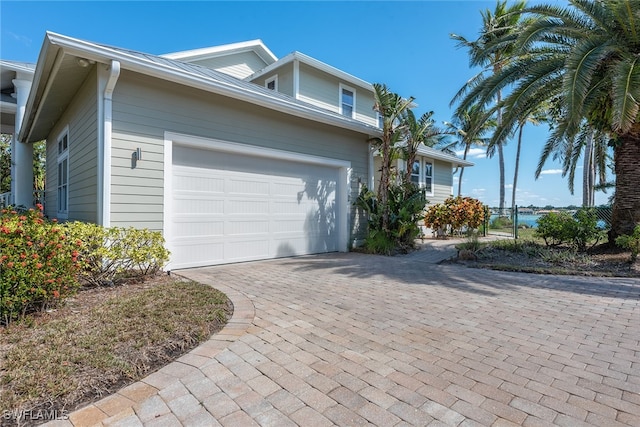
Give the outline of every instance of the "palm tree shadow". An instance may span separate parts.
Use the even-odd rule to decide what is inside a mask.
[[[640,280],[631,278],[609,278],[549,275],[495,271],[454,265],[438,265],[412,260],[405,255],[390,257],[356,253],[311,255],[310,256],[289,261],[292,271],[298,272],[331,271],[339,277],[365,279],[360,286],[373,286],[377,283],[396,281],[407,285],[441,287],[486,296],[497,296],[505,290],[518,291],[526,288],[535,289],[546,289],[563,292],[611,298],[632,299],[640,299]]]

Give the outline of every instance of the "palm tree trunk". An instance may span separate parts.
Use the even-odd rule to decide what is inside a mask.
[[[640,188],[638,184],[640,180],[640,124],[635,124],[630,133],[620,136],[620,143],[614,147],[614,158],[616,181],[614,202],[612,216],[612,226],[609,236],[609,243],[613,244],[616,237],[625,234],[632,234],[636,225],[640,223]]]
[[[517,147],[515,163],[515,167],[513,184],[512,193],[512,217],[515,218],[516,200],[516,196],[517,182],[519,170],[519,162],[521,150],[521,146],[524,124],[525,123],[521,123],[519,130]]]
[[[459,180],[458,189],[458,196],[461,196],[462,178],[463,180],[464,167],[461,167],[460,170]],[[470,146],[469,144],[466,144],[463,156],[463,160],[466,160]]]
[[[409,154],[406,163],[406,169],[405,173],[404,182],[407,186],[408,185],[412,182],[411,180],[413,168],[413,166],[416,160],[417,154],[416,150],[412,150]]]
[[[591,207],[593,204],[592,200],[593,186],[592,174],[593,166],[593,132],[590,132],[587,138],[584,155],[583,172],[583,207]]]
[[[505,168],[503,148],[502,144],[497,145],[499,161],[500,185],[500,195],[499,208],[500,216],[504,216],[505,204]]]
[[[389,218],[388,195],[390,176],[390,160],[391,154],[389,145],[385,143],[382,148],[382,153],[383,153],[380,184],[378,194],[378,200],[380,204],[380,208],[382,209],[382,222],[381,226],[383,231],[388,231]]]
[[[499,143],[497,149],[498,147],[499,169],[500,190],[499,205],[499,216],[504,216],[505,202],[505,169],[503,148],[502,143]],[[498,129],[502,124],[502,109],[498,107],[497,114],[497,120],[496,120]],[[502,100],[501,91],[498,91],[497,96],[497,102],[499,105]],[[498,72],[500,69],[499,65],[494,67],[494,72]]]

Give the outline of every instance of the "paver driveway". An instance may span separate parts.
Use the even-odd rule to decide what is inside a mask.
[[[390,258],[351,253],[303,257],[181,271],[184,276],[212,285],[221,284],[245,295],[233,293],[239,309],[254,321],[230,326],[230,332],[142,381],[151,392],[133,388],[129,391],[150,394],[134,407],[129,417],[112,418],[115,423],[134,425],[265,425],[282,426],[367,425],[575,425],[640,426],[640,280],[564,277],[506,273],[424,263],[418,255]]]

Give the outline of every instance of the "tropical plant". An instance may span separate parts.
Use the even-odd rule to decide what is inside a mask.
[[[375,99],[374,108],[378,113],[382,119],[382,135],[379,137],[375,137],[370,140],[381,155],[381,173],[377,195],[377,200],[381,214],[381,230],[385,233],[389,231],[390,210],[389,203],[389,189],[391,181],[392,160],[397,149],[397,144],[401,141],[404,134],[403,128],[401,125],[401,119],[403,115],[412,105],[414,98],[412,97],[406,99],[393,92],[384,84],[375,83],[373,86]]]
[[[483,85],[486,79],[501,72],[504,67],[510,62],[514,54],[514,47],[512,41],[520,30],[522,25],[520,12],[525,8],[526,1],[519,1],[508,5],[506,0],[498,0],[493,12],[488,9],[481,11],[482,23],[479,36],[476,40],[469,40],[460,35],[451,34],[451,38],[458,42],[458,47],[468,48],[470,67],[482,66],[481,71],[462,87],[452,100],[452,104],[462,98],[467,99],[469,93],[473,94],[475,88]],[[492,139],[492,143],[488,145],[487,153],[491,158],[497,150],[499,163],[500,183],[499,214],[503,214],[505,206],[505,166],[503,148],[506,139]],[[497,106],[495,110],[496,124],[499,128],[503,123],[502,95],[502,88],[498,89],[491,98],[484,99],[481,103],[486,108],[495,102]],[[461,115],[476,102],[467,102],[462,103],[456,110],[456,115]]]
[[[616,245],[631,251],[630,258],[630,262],[635,262],[640,252],[640,225],[637,225],[631,235],[621,235],[616,238]]]
[[[465,227],[468,232],[474,230],[480,227],[484,223],[486,209],[480,201],[474,198],[457,196],[459,197],[449,197],[443,203],[430,206],[427,210],[424,219],[425,226],[429,227],[440,235],[448,233],[452,234],[460,234]]]
[[[616,0],[605,1],[570,0],[570,6],[543,5],[527,8],[525,12],[532,16],[513,43],[517,55],[497,73],[472,89],[463,103],[489,102],[504,88],[509,86],[513,89],[500,105],[505,113],[492,139],[499,141],[507,135],[518,121],[543,103],[551,101],[563,106],[556,118],[556,123],[547,145],[575,141],[585,125],[609,136],[613,148],[616,185],[610,243],[619,235],[631,234],[640,220],[640,170],[637,166],[640,161],[640,124],[638,118],[640,107],[640,61],[637,56],[640,46],[640,2]],[[495,48],[501,47],[502,43],[495,43]]]
[[[466,160],[470,149],[474,146],[486,146],[489,141],[487,134],[493,130],[496,124],[495,120],[487,118],[482,106],[476,104],[461,112],[455,115],[450,122],[445,122],[447,133],[456,137],[453,141],[447,141],[440,148],[446,151],[452,151],[458,148],[463,148],[463,160]],[[458,196],[461,196],[464,167],[460,167],[460,171],[458,183]]]
[[[421,145],[432,147],[439,144],[448,132],[435,125],[435,121],[432,117],[434,112],[430,111],[421,115],[418,120],[411,109],[407,109],[403,112],[401,120],[404,137],[403,144],[400,145],[400,150],[406,163],[406,170],[403,178],[405,186],[408,186],[411,182],[413,167],[416,160],[418,150]]]
[[[424,190],[411,183],[407,185],[391,183],[388,190],[389,222],[387,231],[382,228],[383,218],[382,207],[375,194],[364,185],[355,204],[367,214],[369,230],[364,245],[369,252],[390,255],[397,251],[406,252],[413,248],[415,239],[420,235],[421,231],[418,223],[427,202]]]

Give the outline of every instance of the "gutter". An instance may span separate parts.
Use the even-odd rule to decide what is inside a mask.
[[[52,44],[62,47],[66,53],[81,57],[98,62],[105,62],[105,59],[120,62],[122,67],[132,71],[170,81],[247,102],[277,111],[318,122],[361,133],[377,135],[380,131],[378,128],[332,115],[319,112],[305,106],[282,99],[268,96],[259,92],[235,86],[220,80],[208,79],[187,72],[183,70],[178,71],[170,67],[150,61],[146,61],[135,56],[53,33],[48,32],[47,36]]]

